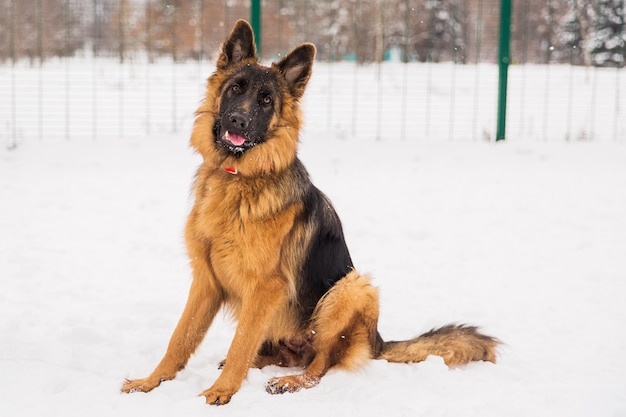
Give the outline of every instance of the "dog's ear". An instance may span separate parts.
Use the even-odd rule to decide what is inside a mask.
[[[312,72],[312,66],[315,58],[316,50],[315,46],[310,43],[306,43],[299,46],[292,51],[279,62],[275,65],[287,81],[291,93],[295,98],[300,98],[303,94]]]
[[[248,22],[244,20],[238,20],[235,24],[231,32],[225,42],[222,44],[219,56],[217,62],[217,69],[224,69],[244,59],[256,57],[256,50],[252,28]]]

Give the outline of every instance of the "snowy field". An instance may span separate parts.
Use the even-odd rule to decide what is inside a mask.
[[[374,361],[357,373],[330,372],[315,389],[279,396],[266,395],[263,383],[273,376],[295,372],[274,367],[251,371],[229,406],[209,408],[198,395],[218,377],[217,363],[225,357],[235,326],[224,314],[218,317],[198,352],[176,379],[147,394],[120,394],[122,379],[146,376],[160,359],[184,305],[191,280],[181,233],[190,204],[190,185],[200,158],[187,147],[192,112],[203,88],[192,76],[179,86],[175,106],[179,134],[169,134],[171,120],[160,114],[156,92],[148,140],[130,112],[124,114],[124,139],[102,140],[116,133],[119,98],[101,87],[96,140],[77,107],[72,113],[70,140],[63,140],[63,108],[59,109],[59,121],[45,114],[44,135],[50,128],[51,140],[39,140],[24,118],[16,149],[0,149],[0,416],[192,416],[206,415],[311,416],[328,415],[371,416],[526,416],[626,417],[626,143],[613,139],[614,125],[595,129],[594,141],[543,140],[540,120],[531,131],[516,130],[514,121],[542,114],[543,96],[527,95],[528,110],[511,118],[510,132],[514,140],[496,144],[470,138],[472,129],[453,128],[455,141],[449,141],[449,111],[430,110],[428,139],[422,120],[406,119],[420,128],[408,128],[403,136],[387,116],[378,141],[375,124],[362,136],[351,136],[351,115],[343,118],[336,103],[329,124],[324,66],[307,97],[307,128],[302,137],[301,156],[315,183],[331,197],[342,219],[354,261],[361,271],[371,273],[381,291],[380,331],[385,339],[404,339],[448,322],[468,322],[503,340],[498,363],[476,363],[450,370],[437,358],[410,365]],[[447,82],[433,91],[431,104],[453,101]],[[39,100],[21,98],[17,120],[28,110],[37,119]],[[472,122],[472,108],[459,105],[460,88],[454,117]],[[477,129],[491,125],[491,109],[479,107]],[[376,107],[359,111],[364,123],[377,119]],[[596,127],[603,101],[596,97]],[[589,119],[572,118],[583,128]],[[576,98],[573,107],[590,105]],[[485,83],[486,96],[496,91]],[[548,106],[555,113],[566,106]],[[84,138],[77,133],[84,122]]]

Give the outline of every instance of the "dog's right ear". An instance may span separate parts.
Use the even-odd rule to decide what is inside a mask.
[[[244,59],[256,57],[256,50],[252,28],[248,22],[242,19],[236,22],[231,32],[225,42],[222,44],[219,56],[217,62],[217,69],[224,69]]]

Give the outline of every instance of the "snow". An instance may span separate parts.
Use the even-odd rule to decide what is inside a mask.
[[[214,382],[233,335],[234,323],[221,314],[184,371],[149,394],[120,394],[122,379],[147,376],[160,359],[186,300],[190,277],[182,235],[186,215],[191,205],[190,184],[200,159],[187,146],[191,116],[181,121],[183,133],[171,134],[155,127],[149,140],[134,131],[128,115],[124,140],[91,140],[91,129],[81,138],[72,130],[72,140],[39,140],[25,133],[15,149],[0,148],[0,393],[0,416],[78,415],[105,416],[268,415],[531,416],[626,416],[626,302],[626,148],[623,141],[611,140],[615,125],[595,130],[597,141],[543,141],[540,129],[520,135],[535,139],[497,143],[448,140],[447,115],[432,110],[431,141],[408,128],[404,140],[391,125],[391,134],[378,141],[374,134],[350,136],[350,125],[335,112],[329,127],[319,110],[326,101],[323,71],[308,92],[301,155],[316,185],[329,195],[342,219],[349,247],[358,269],[372,274],[381,292],[380,332],[387,339],[404,339],[449,322],[476,324],[503,341],[497,364],[477,363],[449,370],[438,357],[410,365],[373,361],[357,372],[331,371],[316,388],[292,394],[268,396],[263,385],[272,377],[295,372],[275,367],[252,371],[229,405],[217,408],[206,405],[198,394]],[[570,69],[554,67],[551,79],[566,80]],[[194,111],[196,99],[176,105],[177,112]],[[545,103],[530,92],[526,99],[541,111]],[[451,100],[445,84],[432,96]],[[470,110],[458,104],[455,111],[462,120]],[[378,117],[363,104],[364,120]],[[154,123],[170,123],[154,111]],[[116,129],[102,122],[108,113],[101,113],[99,127]],[[110,96],[112,113],[117,114],[116,97]],[[178,89],[192,91],[194,80]],[[482,105],[479,117],[492,117]],[[21,108],[38,107],[23,100]]]

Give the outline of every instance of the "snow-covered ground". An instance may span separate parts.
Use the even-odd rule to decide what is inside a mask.
[[[120,394],[122,379],[147,376],[161,357],[186,300],[190,277],[181,233],[190,204],[190,185],[200,158],[187,147],[191,114],[181,119],[178,135],[153,126],[150,140],[131,130],[131,117],[127,114],[124,140],[92,140],[91,126],[81,138],[72,131],[71,140],[38,140],[36,133],[19,136],[16,150],[0,149],[0,416],[82,415],[103,416],[271,415],[446,416],[626,416],[626,175],[626,147],[623,140],[612,140],[611,129],[597,130],[596,140],[580,142],[543,141],[540,130],[522,134],[531,138],[495,144],[476,139],[448,141],[447,113],[431,111],[430,140],[424,140],[423,130],[407,129],[403,140],[396,127],[383,128],[383,140],[376,140],[375,125],[361,136],[350,135],[350,120],[340,118],[342,107],[334,107],[331,124],[326,122],[323,72],[307,95],[307,128],[302,137],[301,155],[315,183],[331,197],[342,219],[354,261],[361,271],[371,273],[381,291],[380,333],[387,339],[405,339],[449,321],[476,324],[504,341],[497,364],[477,363],[450,371],[437,357],[420,364],[405,365],[374,361],[357,373],[330,372],[316,389],[273,397],[264,392],[264,382],[272,376],[293,372],[275,367],[250,371],[247,380],[228,406],[211,409],[197,394],[211,385],[219,373],[216,366],[225,355],[235,327],[227,316],[219,316],[200,349],[176,379],[147,394]],[[109,99],[110,113],[99,112],[101,129],[115,129],[116,100]],[[197,98],[177,104],[176,112],[193,111]],[[363,109],[363,123],[376,119],[376,111]],[[37,100],[19,105],[37,115]],[[462,115],[473,110],[457,105],[455,113]],[[153,122],[171,123],[152,113]],[[482,106],[478,117],[492,118]],[[193,91],[192,86],[179,85],[179,91]]]

